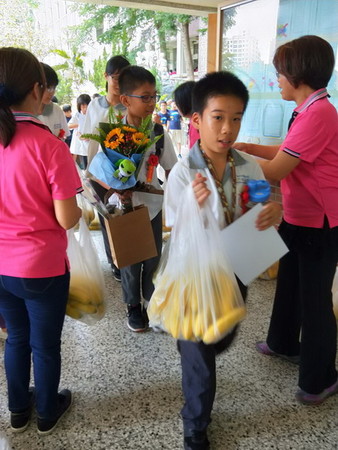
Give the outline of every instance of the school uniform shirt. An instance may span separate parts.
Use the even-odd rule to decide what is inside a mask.
[[[52,102],[51,104],[45,105],[44,109],[42,114],[37,116],[39,120],[45,124],[55,136],[63,138],[69,137],[71,133],[70,133],[67,122],[66,118],[63,111],[58,104]],[[64,130],[64,135],[60,136],[60,130]]]
[[[69,122],[69,124],[77,124],[78,126],[77,128],[73,129],[73,133],[70,148],[70,153],[78,155],[87,156],[87,146],[85,141],[80,139],[81,133],[82,135],[86,116],[80,112],[76,112],[72,117]]]
[[[167,124],[170,119],[170,115],[167,111],[167,113],[163,113],[159,112],[160,113],[157,113],[160,118],[161,124],[165,126],[167,125]]]
[[[209,205],[221,229],[225,227],[225,218],[222,203],[213,177],[207,166],[200,149],[199,143],[197,141],[187,156],[179,160],[170,173],[165,190],[164,201],[165,221],[167,226],[172,227],[174,224],[176,213],[183,190],[194,180],[197,173],[200,173],[207,178],[206,184],[211,193],[206,201]],[[253,156],[247,154],[233,148],[230,150],[233,157],[236,170],[236,205],[234,217],[235,219],[242,215],[242,211],[240,197],[245,185],[249,179],[253,179],[260,180],[265,179],[262,171],[260,167]],[[224,176],[222,181],[224,192],[229,203],[231,206],[232,190],[232,177],[230,165],[227,164]]]
[[[149,215],[151,220],[156,217],[158,213],[162,210],[163,199],[163,195],[134,191],[132,195],[132,200],[133,206],[144,205],[148,207]],[[163,130],[164,138],[164,145],[159,158],[159,165],[165,170],[171,170],[177,161],[176,154],[171,140],[166,130]],[[147,162],[150,155],[156,152],[155,144],[150,147],[147,150],[144,154],[138,174],[137,180],[141,182],[141,183],[146,182],[147,168]],[[157,189],[161,190],[162,188],[157,177],[156,171],[155,169],[150,185]],[[127,122],[125,117],[122,122],[126,124]]]
[[[94,99],[89,103],[85,117],[85,120],[83,128],[83,134],[99,134],[98,128],[100,122],[104,123],[108,123],[108,113],[110,105],[107,100],[105,96],[103,96]],[[93,158],[99,150],[100,144],[93,140],[87,140],[89,141],[84,141],[84,145],[87,152],[88,158],[88,168]],[[114,105],[115,110],[124,113],[126,109],[122,104]],[[91,176],[89,172],[87,172],[87,176]]]
[[[170,132],[172,130],[181,130],[181,116],[178,111],[179,110],[171,110],[170,113],[169,128]]]
[[[294,225],[317,228],[322,228],[324,223],[324,216],[327,216],[330,227],[338,226],[338,118],[336,108],[328,101],[326,88],[316,91],[294,110],[297,114],[280,149],[293,157],[301,159],[299,165],[286,177],[281,182],[281,187],[283,202],[284,218],[286,222]]]
[[[0,274],[14,277],[39,278],[63,275],[69,266],[66,252],[67,246],[67,237],[66,232],[57,221],[54,208],[53,200],[67,200],[82,191],[81,183],[73,160],[66,144],[52,134],[37,118],[26,113],[15,113],[17,125],[15,134],[9,146],[5,148],[0,144]]]

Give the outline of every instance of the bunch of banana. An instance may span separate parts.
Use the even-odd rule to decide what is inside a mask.
[[[103,292],[99,284],[94,280],[82,279],[79,277],[72,277],[71,278],[69,294],[66,310],[67,315],[75,319],[80,319],[85,315],[92,315],[94,314],[103,315],[104,311],[104,297]]]
[[[225,271],[219,270],[210,273],[210,280],[195,278],[184,273],[180,278],[170,282],[164,276],[159,279],[147,311],[150,321],[160,322],[167,331],[175,338],[196,341],[202,341],[207,344],[216,342],[228,332],[240,321],[245,317],[246,311],[245,306],[236,306],[236,294],[233,283]],[[201,299],[209,299],[207,301]]]

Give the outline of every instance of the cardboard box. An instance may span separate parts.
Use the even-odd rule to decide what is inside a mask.
[[[111,251],[114,263],[119,268],[120,268],[140,262],[151,258],[157,256],[157,251],[148,211],[147,207],[143,206],[121,216],[111,216],[109,219],[105,218],[105,223],[110,244]]]

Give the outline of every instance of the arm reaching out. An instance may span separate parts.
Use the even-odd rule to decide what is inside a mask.
[[[256,221],[256,226],[258,230],[262,231],[269,228],[269,227],[277,225],[280,221],[282,213],[282,209],[281,205],[275,202],[270,202],[263,206],[262,210],[259,214]]]

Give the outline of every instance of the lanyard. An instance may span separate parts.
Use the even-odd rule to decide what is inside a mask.
[[[232,189],[231,208],[229,205],[222,183],[218,179],[213,165],[211,160],[205,153],[201,148],[202,155],[213,178],[216,184],[217,189],[222,205],[227,225],[233,222],[236,204],[236,170],[235,166],[234,159],[229,150],[227,158],[227,162],[231,169],[232,185]]]

